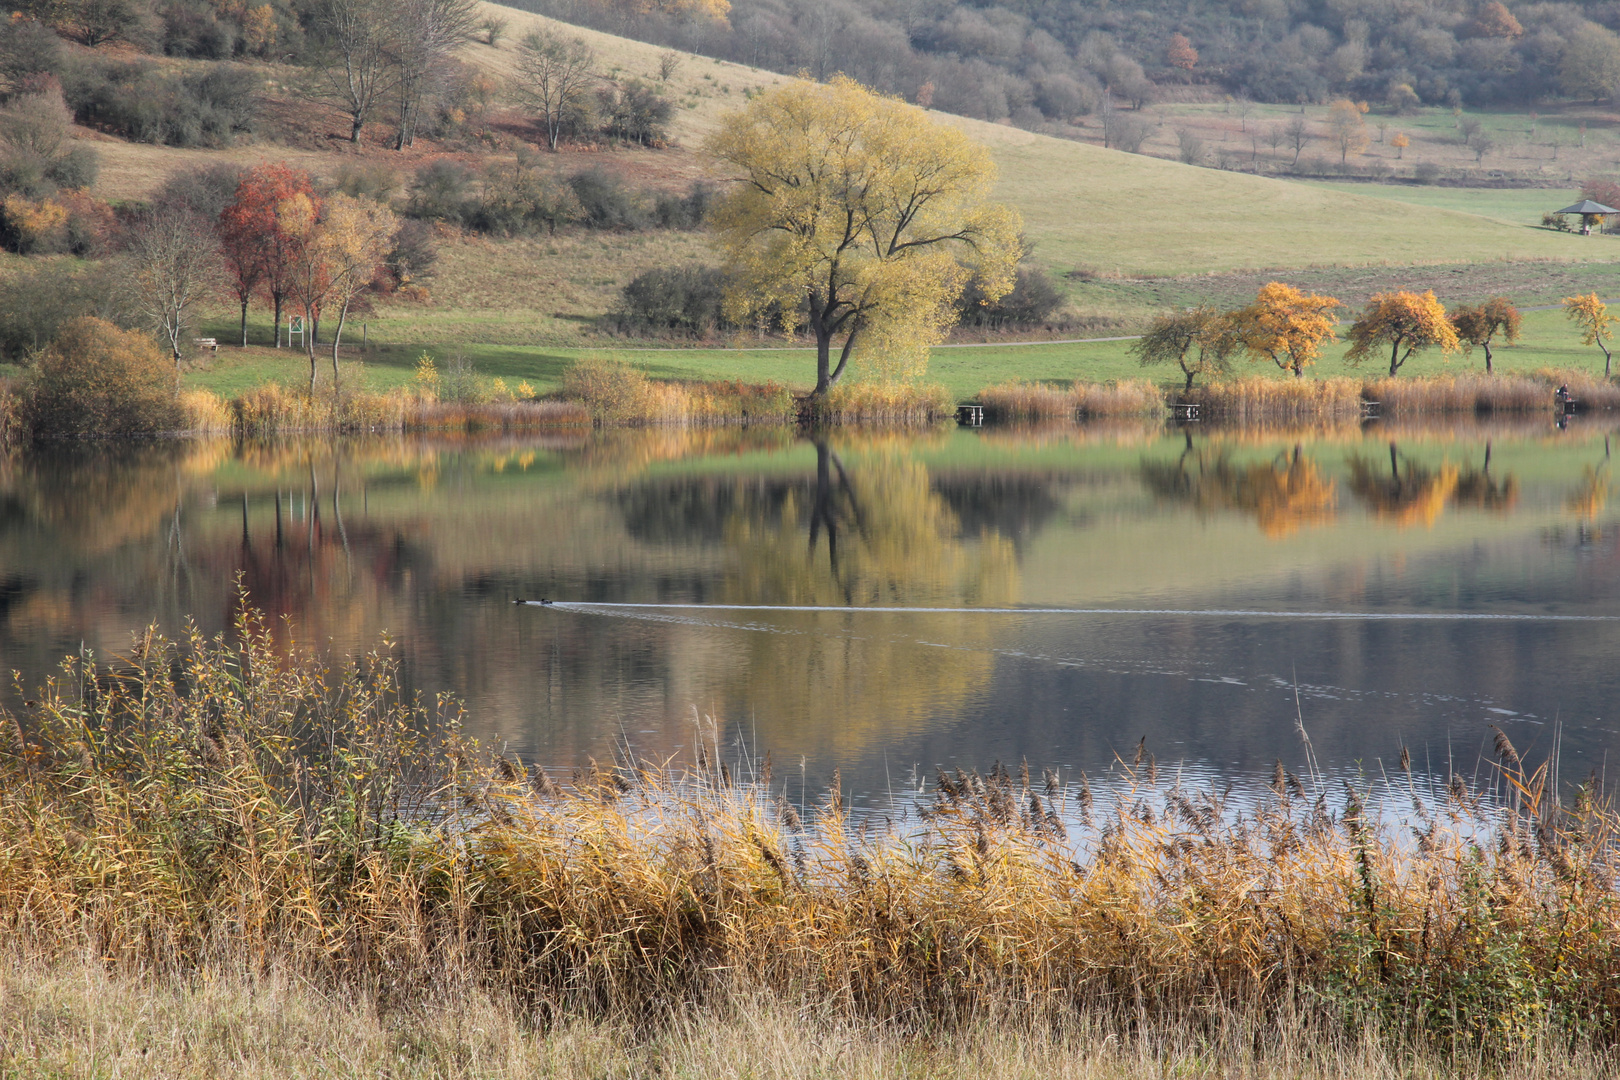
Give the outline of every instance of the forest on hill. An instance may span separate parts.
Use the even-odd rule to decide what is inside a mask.
[[[995,4],[944,0],[663,0],[513,0],[519,6],[567,21],[782,72],[806,71],[819,79],[841,71],[868,85],[959,115],[1036,127],[1164,97],[1211,95],[1293,104],[1347,97],[1403,109],[1419,105],[1528,106],[1555,98],[1591,100],[1611,97],[1620,83],[1620,2],[1506,4],[1493,0],[1007,0]]]

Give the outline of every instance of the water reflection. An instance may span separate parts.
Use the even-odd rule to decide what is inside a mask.
[[[1268,461],[1234,464],[1229,446],[1195,448],[1191,432],[1187,432],[1185,451],[1173,462],[1144,460],[1140,468],[1144,486],[1161,499],[1186,502],[1204,516],[1226,512],[1236,512],[1254,517],[1266,537],[1288,536],[1303,527],[1325,525],[1335,518],[1337,500],[1336,485],[1296,442],[1289,450],[1280,450]]]
[[[1180,431],[1142,424],[802,438],[789,430],[643,431],[543,439],[384,439],[235,445],[215,442],[61,449],[0,458],[0,663],[35,683],[81,646],[112,654],[153,618],[175,632],[189,616],[207,633],[229,625],[239,577],[252,602],[284,621],[282,634],[339,651],[367,648],[387,630],[418,689],[464,695],[482,735],[565,765],[627,741],[654,757],[683,751],[704,716],[785,761],[803,760],[806,783],[840,765],[857,791],[897,786],[913,764],[983,766],[997,758],[1096,770],[1145,735],[1163,763],[1182,759],[1215,776],[1266,775],[1275,756],[1294,761],[1301,711],[1324,758],[1351,769],[1407,742],[1439,770],[1495,720],[1525,744],[1557,716],[1568,761],[1595,765],[1620,744],[1614,624],[1292,623],[1248,617],[879,615],[860,609],[905,606],[1620,614],[1620,531],[1614,528],[1607,443],[1601,430],[1468,424],[1277,431]],[[513,596],[849,607],[839,612],[564,612],[511,606]]]

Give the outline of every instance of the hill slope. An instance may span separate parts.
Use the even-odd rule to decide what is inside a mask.
[[[1198,167],[1108,149],[938,112],[937,118],[959,127],[990,147],[1001,169],[1000,196],[1023,211],[1029,236],[1037,243],[1036,261],[1059,273],[1081,264],[1121,273],[1153,275],[1325,265],[1411,264],[1512,259],[1608,260],[1620,255],[1602,243],[1452,210],[1434,210],[1282,180]],[[672,95],[683,102],[673,129],[679,143],[696,147],[723,110],[743,104],[745,91],[786,81],[776,73],[686,54],[670,84]],[[531,29],[545,25],[584,37],[608,64],[656,82],[661,47],[565,24],[505,6],[485,4],[486,9],[511,21],[512,40],[495,49],[474,45],[465,57],[506,75],[510,71],[516,40]]]

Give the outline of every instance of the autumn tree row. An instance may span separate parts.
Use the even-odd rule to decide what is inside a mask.
[[[1227,374],[1238,357],[1273,364],[1299,378],[1319,357],[1323,345],[1338,340],[1336,329],[1341,300],[1311,293],[1274,281],[1260,288],[1254,304],[1224,312],[1205,305],[1159,317],[1131,349],[1144,365],[1175,363],[1184,374],[1188,391],[1197,377],[1214,378]],[[1484,351],[1487,373],[1492,373],[1492,342],[1517,340],[1522,317],[1508,299],[1498,296],[1479,306],[1460,305],[1449,313],[1432,293],[1398,292],[1375,294],[1349,327],[1346,360],[1353,365],[1388,355],[1390,377],[1394,377],[1413,355],[1432,348],[1448,353],[1480,347]]]
[[[133,290],[138,304],[178,362],[196,306],[222,289],[239,300],[243,345],[247,344],[247,311],[255,297],[272,304],[279,348],[283,311],[290,307],[304,315],[308,328],[304,335],[312,392],[316,381],[316,348],[320,319],[336,316],[331,339],[334,387],[339,382],[338,351],[345,322],[357,298],[383,276],[385,259],[396,239],[399,223],[392,210],[370,199],[338,193],[319,194],[307,173],[279,165],[265,165],[241,173],[233,196],[214,220],[183,204],[159,205],[143,217],[131,235]]]

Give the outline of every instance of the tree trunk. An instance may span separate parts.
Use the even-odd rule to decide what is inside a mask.
[[[1399,350],[1399,342],[1392,343],[1392,348],[1389,375],[1392,378],[1396,377],[1399,365],[1397,358]]]
[[[1484,352],[1486,367],[1486,372],[1488,376],[1493,374],[1492,357],[1489,341],[1488,340],[1481,345]]]
[[[350,140],[351,144],[358,144],[360,141],[360,136],[364,121],[363,116],[357,112],[352,118],[352,124]]]
[[[346,319],[347,303],[341,307],[337,324],[334,333],[332,343],[332,361],[334,396],[337,392],[340,384],[339,367],[339,346],[342,332]]]
[[[830,356],[831,333],[820,321],[816,320],[815,330],[817,353],[817,383],[812,393],[813,397],[824,398],[831,387]]]
[[[244,296],[241,300],[241,346],[246,347],[248,343],[247,334],[247,325],[248,299]]]
[[[283,310],[283,297],[279,292],[272,295],[274,311],[273,318],[273,325],[274,347],[278,349],[282,347],[281,342],[281,322]],[[290,336],[288,344],[290,348]]]
[[[1599,336],[1597,343],[1604,353],[1605,357],[1605,378],[1611,378],[1611,352]]]

